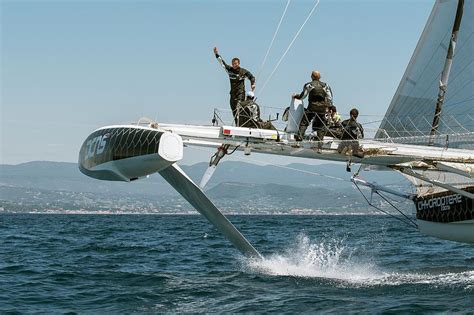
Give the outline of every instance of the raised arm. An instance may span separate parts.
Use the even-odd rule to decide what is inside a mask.
[[[215,46],[213,50],[215,55],[215,56],[219,63],[226,71],[230,69],[232,67],[228,65],[219,54],[218,52],[218,48],[216,47]]]

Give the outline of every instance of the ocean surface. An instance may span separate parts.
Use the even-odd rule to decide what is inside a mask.
[[[114,215],[21,214],[0,214],[0,313],[125,313],[200,312],[224,313],[233,312],[339,313],[420,312],[428,313],[449,312],[474,313],[474,245],[444,241],[422,235],[400,222],[384,216],[233,216],[229,218],[265,257],[263,261],[246,259],[203,218],[197,215]]]

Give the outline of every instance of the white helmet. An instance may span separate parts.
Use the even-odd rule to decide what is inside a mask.
[[[246,94],[247,97],[252,97],[253,98],[255,96],[253,91],[247,91]]]

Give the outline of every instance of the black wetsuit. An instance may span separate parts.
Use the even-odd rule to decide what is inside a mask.
[[[299,134],[302,138],[312,119],[313,123],[312,127],[313,131],[317,131],[317,140],[322,141],[324,137],[327,123],[326,112],[328,108],[332,103],[332,92],[329,86],[325,83],[318,80],[314,80],[305,84],[301,93],[294,98],[299,99],[303,99],[308,95],[308,105],[300,125]]]
[[[351,118],[350,119],[344,120],[341,124],[343,128],[342,140],[355,140],[364,138],[364,130],[361,124],[356,121],[355,119]]]
[[[249,71],[244,68],[240,67],[237,69],[235,69],[231,66],[225,63],[225,62],[220,55],[216,54],[216,58],[220,61],[222,65],[228,74],[230,81],[230,105],[234,118],[237,124],[237,106],[239,102],[245,100],[245,78],[250,79],[251,85],[255,85],[255,77]]]
[[[353,117],[349,119],[345,120],[341,123],[342,127],[342,135],[341,139],[346,141],[341,141],[338,147],[338,152],[345,155],[353,155],[360,158],[364,158],[364,152],[363,148],[359,144],[358,139],[364,138],[364,131],[362,125],[356,121]]]

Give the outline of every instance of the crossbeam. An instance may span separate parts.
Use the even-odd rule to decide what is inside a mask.
[[[448,184],[440,182],[436,180],[430,179],[424,176],[409,169],[405,168],[400,168],[399,171],[405,174],[419,179],[426,182],[430,183],[434,185],[448,190],[454,192],[471,199],[474,199],[474,194],[468,192]]]
[[[454,163],[434,162],[433,165],[438,169],[442,171],[445,171],[453,173],[470,178],[474,178],[474,172],[472,167],[466,167],[462,168],[458,165]]]

